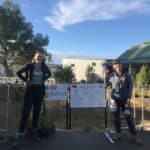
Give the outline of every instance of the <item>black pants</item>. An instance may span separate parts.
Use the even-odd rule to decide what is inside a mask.
[[[126,104],[122,103],[118,103],[117,106],[116,111],[114,113],[114,118],[115,128],[117,133],[121,133],[121,125],[120,114],[120,110],[121,108],[123,112],[124,112],[126,108]],[[131,135],[136,135],[136,131],[134,121],[132,119],[131,112],[130,110],[130,114],[124,114],[129,128]]]
[[[24,132],[24,131],[26,127],[27,123],[31,110],[31,109],[33,110],[32,123],[32,129],[37,129],[38,125],[38,122],[41,109],[42,104],[44,97],[43,90],[43,86],[39,85],[29,85],[31,86],[27,86],[26,89],[25,93],[24,98],[23,108],[20,122],[19,131],[20,132]]]

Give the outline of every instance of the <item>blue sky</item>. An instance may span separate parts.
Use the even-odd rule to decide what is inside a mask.
[[[60,58],[69,57],[79,57],[106,58],[108,59],[117,57],[131,47],[135,45],[141,44],[146,41],[150,41],[150,0],[12,0],[19,4],[22,12],[26,19],[28,21],[32,22],[34,29],[35,33],[39,32],[45,35],[45,34],[49,36],[50,42],[47,48],[52,54],[54,62],[59,62]],[[0,0],[1,4],[2,0]]]

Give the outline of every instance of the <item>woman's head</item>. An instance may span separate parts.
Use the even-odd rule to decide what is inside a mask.
[[[118,73],[120,73],[122,70],[122,65],[120,61],[121,60],[114,60],[112,64],[113,68],[114,71]]]
[[[45,58],[43,54],[39,52],[36,52],[33,57],[32,61],[30,61],[34,64],[38,64],[39,65],[43,63],[44,63]]]

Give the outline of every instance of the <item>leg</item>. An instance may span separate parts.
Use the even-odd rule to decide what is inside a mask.
[[[135,125],[133,120],[131,114],[130,108],[125,108],[125,104],[123,107],[123,109],[125,116],[129,129],[130,132],[132,137],[132,141],[136,144],[141,145],[142,144],[141,141],[137,136]]]
[[[18,132],[16,134],[16,140],[13,144],[12,146],[15,148],[18,148],[23,145],[25,141],[24,140],[24,132],[27,122],[28,118],[30,114],[33,103],[33,100],[32,95],[33,97],[32,93],[32,89],[31,91],[30,88],[28,90],[28,86],[25,92],[24,101],[22,113],[20,123]]]
[[[25,93],[24,100],[23,108],[20,122],[19,131],[19,132],[23,133],[25,129],[27,122],[29,116],[33,105],[33,96],[32,89],[28,88],[27,88]]]
[[[114,115],[114,122],[115,128],[117,133],[121,133],[121,128],[120,115],[120,108],[117,104],[117,110],[113,113]]]
[[[36,87],[35,92],[35,97],[34,102],[33,113],[32,128],[32,132],[34,140],[38,142],[40,139],[37,133],[38,124],[39,120],[39,117],[40,113],[43,100],[44,96],[43,98],[43,92],[40,91],[42,91],[40,87]]]
[[[44,97],[43,92],[40,91],[42,91],[41,86],[40,87],[36,87],[35,92],[35,96],[33,110],[33,114],[32,127],[33,129],[37,129],[38,125],[39,117],[41,109],[42,104]]]
[[[122,111],[123,111],[128,125],[131,135],[136,135],[136,131],[134,122],[131,115],[131,111],[129,107],[125,107],[127,106],[124,104],[122,106]]]

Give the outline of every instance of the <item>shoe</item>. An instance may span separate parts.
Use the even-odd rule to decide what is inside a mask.
[[[15,141],[12,145],[13,148],[17,149],[21,147],[24,143],[24,140],[22,139]]]
[[[142,145],[142,143],[140,139],[136,136],[133,136],[131,139],[132,142],[138,145]]]
[[[39,142],[40,140],[40,138],[37,132],[37,129],[32,129],[32,135],[33,139],[35,142]]]
[[[112,138],[114,141],[120,141],[122,136],[121,135],[120,133],[117,133],[113,135]]]
[[[24,143],[25,142],[24,139],[24,134],[22,133],[16,133],[16,136],[15,141],[12,145],[13,148],[17,149],[21,147]]]

